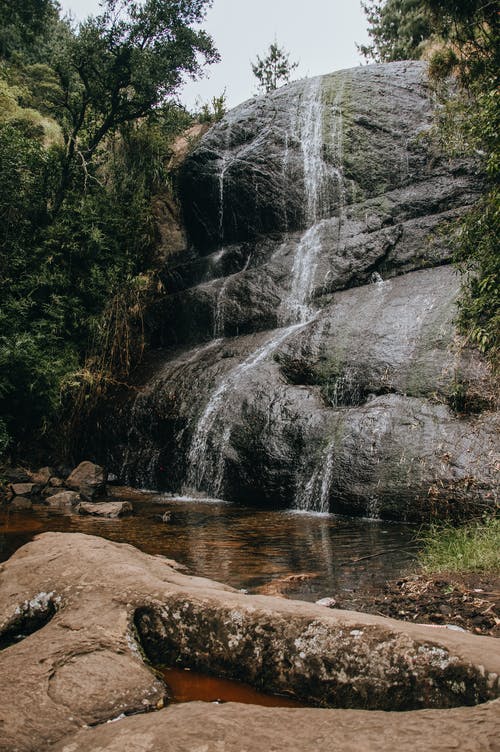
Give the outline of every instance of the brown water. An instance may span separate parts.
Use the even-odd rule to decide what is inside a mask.
[[[135,494],[132,499],[134,516],[113,520],[80,516],[68,510],[59,510],[40,505],[27,512],[13,512],[4,506],[0,511],[0,561],[6,559],[18,548],[39,533],[47,531],[78,532],[101,536],[113,541],[129,543],[150,554],[162,554],[187,566],[191,573],[220,581],[253,592],[281,594],[310,601],[334,595],[342,600],[359,589],[371,586],[380,587],[385,581],[399,576],[412,565],[416,551],[415,528],[405,525],[371,520],[342,518],[331,515],[300,514],[288,511],[265,511],[219,502],[177,500],[145,494]],[[163,523],[159,518],[167,511],[171,512],[171,522]]]
[[[216,678],[187,669],[169,668],[157,668],[167,685],[171,702],[180,703],[195,701],[214,702],[234,702],[257,705],[268,707],[305,707],[303,703],[281,695],[272,695],[260,692],[249,685],[232,680]]]

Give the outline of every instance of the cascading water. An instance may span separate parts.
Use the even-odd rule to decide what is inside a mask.
[[[338,189],[339,223],[340,229],[344,195],[342,168],[342,113],[341,106],[343,87],[341,82],[332,109],[330,147],[335,164],[329,168],[322,157],[324,117],[320,77],[312,80],[306,91],[296,127],[299,132],[303,156],[304,185],[306,198],[306,220],[308,227],[297,246],[292,267],[290,291],[282,304],[282,319],[284,323],[298,320],[304,323],[312,318],[314,311],[310,305],[319,256],[322,248],[322,239],[323,219],[329,215],[332,209],[331,194],[334,186]]]
[[[224,422],[224,411],[228,393],[236,389],[245,375],[275,352],[290,335],[312,322],[317,314],[310,302],[312,295],[319,254],[321,250],[322,223],[332,210],[331,186],[335,186],[342,201],[342,84],[339,88],[332,111],[331,126],[331,151],[335,158],[333,167],[323,160],[324,108],[321,77],[305,82],[300,94],[298,112],[290,124],[291,132],[286,134],[285,143],[291,137],[299,138],[303,161],[306,230],[295,248],[289,293],[280,306],[280,318],[284,326],[274,332],[270,338],[227,374],[214,390],[196,425],[188,452],[186,481],[184,487],[186,491],[205,491],[215,496],[221,493],[224,479],[224,450],[230,441],[231,425]],[[224,153],[219,176],[220,200],[220,234],[223,238],[224,206],[224,180],[232,161]],[[322,482],[319,497],[319,507],[328,509],[328,498],[332,472],[330,468]],[[313,494],[306,493],[307,508],[315,508]],[[246,146],[232,159],[242,159],[250,147]],[[220,316],[216,316],[216,333],[221,333]],[[224,292],[224,285],[219,294],[218,314]],[[313,476],[309,485],[314,490],[317,484]],[[332,464],[333,458],[328,458],[327,467]],[[288,148],[285,153],[285,171]],[[296,506],[300,508],[302,504],[296,501]]]
[[[193,436],[188,454],[187,490],[201,490],[202,487],[214,495],[220,492],[223,479],[220,454],[224,444],[228,442],[230,435],[227,431],[227,425],[223,430],[226,439],[219,443],[217,460],[212,463],[209,456],[209,443],[212,437],[212,431],[219,416],[219,410],[224,404],[226,396],[244,375],[269,356],[295,331],[305,325],[299,323],[274,332],[272,337],[235,368],[229,372],[212,394],[208,403],[198,422]]]

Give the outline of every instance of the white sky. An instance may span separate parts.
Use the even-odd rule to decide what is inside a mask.
[[[181,101],[189,108],[194,108],[197,103],[210,101],[213,96],[219,96],[225,88],[228,105],[232,107],[256,93],[256,81],[249,63],[255,60],[257,55],[264,57],[269,46],[275,37],[280,45],[290,52],[290,60],[300,62],[292,78],[322,74],[358,65],[362,62],[355,45],[367,41],[366,20],[360,6],[360,0],[214,0],[203,27],[213,38],[222,58],[220,63],[207,68],[207,76],[198,82],[187,82],[180,94]],[[98,10],[98,0],[60,0],[63,10],[72,14],[77,21]]]

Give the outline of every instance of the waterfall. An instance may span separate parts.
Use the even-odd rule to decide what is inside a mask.
[[[313,473],[305,485],[299,489],[295,499],[295,508],[301,511],[311,511],[325,513],[329,511],[329,506],[330,492],[333,479],[334,464],[335,458],[335,444],[332,440],[327,446],[322,455],[321,460],[317,465]]]
[[[211,464],[209,457],[209,447],[211,436],[221,409],[225,403],[226,396],[236,385],[243,375],[270,356],[291,334],[301,328],[305,324],[300,323],[281,329],[276,330],[271,338],[248,356],[245,360],[229,372],[212,394],[198,422],[192,438],[188,456],[188,470],[186,482],[186,490],[199,490],[204,483],[212,494],[217,495],[220,491],[223,479],[223,466],[221,470],[222,450],[229,440],[231,431],[226,426],[223,431],[223,440],[219,443],[217,461]]]
[[[322,247],[321,239],[324,218],[331,213],[331,192],[334,185],[339,192],[339,214],[341,214],[344,200],[344,184],[342,172],[342,137],[343,129],[341,104],[343,93],[343,83],[339,87],[332,108],[330,143],[331,152],[335,163],[333,167],[328,167],[323,158],[323,143],[324,105],[322,99],[321,78],[316,78],[311,81],[305,93],[297,122],[295,126],[299,134],[303,160],[304,183],[306,198],[305,218],[308,228],[300,240],[295,253],[291,273],[291,282],[289,294],[281,304],[283,322],[288,323],[299,320],[305,323],[311,318],[314,312],[310,305],[319,257]],[[339,215],[339,233],[341,224]]]
[[[213,334],[214,337],[218,337],[223,336],[225,324],[225,313],[224,308],[225,292],[230,276],[224,280],[217,294],[217,299],[214,313]]]
[[[187,475],[184,487],[186,491],[204,490],[215,496],[222,492],[224,479],[224,451],[230,442],[231,426],[224,422],[224,410],[229,393],[236,389],[242,378],[258,365],[271,356],[288,337],[313,321],[317,314],[310,304],[319,255],[321,251],[322,223],[331,210],[332,199],[330,195],[332,184],[342,195],[342,115],[341,111],[342,85],[340,86],[334,103],[331,130],[331,151],[334,155],[335,166],[327,165],[323,157],[324,121],[324,107],[321,77],[304,82],[299,97],[298,114],[291,118],[290,135],[299,138],[303,167],[306,229],[296,246],[292,265],[290,291],[281,305],[280,317],[284,327],[276,330],[268,340],[254,351],[241,363],[227,373],[213,391],[195,427],[187,457]],[[320,506],[327,508],[333,467],[332,453],[327,457],[325,478],[319,481],[320,467],[308,483],[312,493],[306,491],[303,502],[310,505],[319,483]],[[224,152],[219,175],[220,204],[219,225],[221,239],[223,236],[224,210],[224,178],[233,161],[246,158],[253,147],[246,144],[230,158]],[[219,291],[215,320],[215,334],[219,334],[222,328],[224,284]],[[284,170],[288,162],[288,137],[287,133]],[[258,140],[262,139],[265,134],[260,134]]]

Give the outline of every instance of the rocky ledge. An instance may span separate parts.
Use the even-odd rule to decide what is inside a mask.
[[[387,738],[399,750],[455,749],[484,751],[495,749],[500,712],[500,643],[494,639],[400,622],[385,618],[263,596],[250,596],[218,583],[181,574],[174,561],[143,554],[129,545],[115,544],[91,536],[46,533],[17,552],[0,570],[0,697],[1,751],[38,752],[49,748],[60,752],[178,750],[239,750],[284,749],[305,752],[327,747],[360,752],[387,749]],[[199,703],[165,707],[167,689],[151,668],[151,663],[176,665],[247,682],[265,691],[291,693],[311,709],[268,709],[234,704],[218,705]]]

